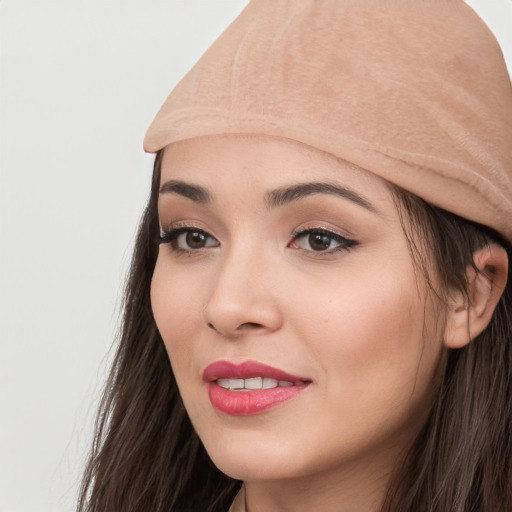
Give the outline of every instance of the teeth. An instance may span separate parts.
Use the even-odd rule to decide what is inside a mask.
[[[219,386],[224,388],[226,389],[230,389],[230,379],[219,379],[216,381]]]
[[[295,385],[294,383],[287,381],[279,381],[275,379],[264,377],[252,377],[254,378],[242,379],[235,379],[221,378],[216,381],[218,385],[226,389],[235,390],[249,390],[270,389],[278,387],[290,387]]]
[[[262,387],[264,389],[271,389],[277,387],[278,387],[278,381],[274,379],[270,378],[263,378]]]
[[[262,389],[263,385],[263,383],[262,385],[263,379],[260,377],[257,377],[253,378],[245,379],[244,384],[245,389],[253,389],[251,390],[258,389]]]
[[[229,379],[229,383],[230,389],[235,389],[233,390],[240,389],[244,389],[244,379]]]

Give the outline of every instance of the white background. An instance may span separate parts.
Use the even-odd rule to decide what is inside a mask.
[[[141,143],[145,129],[172,87],[243,7],[247,0],[0,0],[0,512],[71,512],[83,463],[90,441],[94,414],[118,320],[120,297],[138,219],[149,191],[152,157],[143,153]],[[499,39],[512,70],[512,0],[474,0],[469,2],[487,21]]]

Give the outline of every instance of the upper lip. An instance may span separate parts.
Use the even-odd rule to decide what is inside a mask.
[[[303,377],[292,375],[279,369],[260,363],[253,361],[247,361],[237,364],[227,361],[218,361],[208,365],[204,370],[202,376],[204,381],[211,382],[221,378],[246,379],[257,377],[265,377],[274,379],[279,381],[298,382],[311,382],[311,379]]]

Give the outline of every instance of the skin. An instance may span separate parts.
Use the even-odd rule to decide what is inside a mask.
[[[431,403],[435,377],[445,350],[443,339],[450,315],[433,300],[421,274],[414,267],[388,185],[382,179],[319,151],[288,140],[258,136],[221,136],[199,138],[176,143],[165,149],[158,209],[162,231],[186,227],[208,233],[204,248],[190,248],[185,233],[171,243],[161,243],[151,289],[152,308],[186,408],[196,430],[215,464],[225,473],[246,483],[248,512],[268,511],[376,512],[382,502],[392,469],[408,448]],[[253,416],[231,416],[217,411],[210,402],[201,374],[206,366],[221,359],[239,363],[248,360],[257,361],[312,380],[307,390],[274,408]],[[320,182],[347,188],[367,202],[366,206],[332,193],[316,193],[270,208],[265,198],[270,191],[306,182]],[[294,236],[295,232],[314,228],[330,231],[355,242],[351,244],[332,240],[327,250],[312,250],[308,236]],[[194,200],[172,187],[165,187],[172,179],[207,189],[210,199],[207,203]]]

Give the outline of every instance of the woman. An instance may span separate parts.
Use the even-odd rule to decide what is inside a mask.
[[[255,0],[240,15],[168,97],[146,135],[145,150],[157,153],[150,200],[141,224],[127,290],[122,337],[99,417],[97,438],[84,481],[79,510],[98,511],[384,511],[512,511],[511,460],[511,286],[507,276],[512,230],[512,91],[499,46],[477,15],[460,0],[325,0]]]

